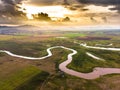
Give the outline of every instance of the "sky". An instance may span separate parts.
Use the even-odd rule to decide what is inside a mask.
[[[57,5],[68,4],[72,7],[77,9],[82,8],[83,5],[83,7],[87,5],[87,6],[91,4],[92,5],[103,6],[107,6],[114,5],[114,7],[109,9],[113,10],[117,10],[119,13],[120,9],[120,0],[24,0],[28,3],[26,4],[36,5],[34,6],[38,5],[36,6],[47,5]],[[78,5],[76,6],[71,6],[75,4],[76,4]]]
[[[92,23],[108,23],[106,22],[113,24],[120,24],[119,17],[120,19],[120,0],[0,0],[0,17],[6,17],[17,16],[21,15],[25,13],[27,13],[27,15],[28,19],[32,19],[31,15],[40,12],[48,13],[50,17],[55,18],[63,18],[67,16],[71,18],[72,22],[78,22],[83,24]],[[20,12],[21,11],[23,12]]]

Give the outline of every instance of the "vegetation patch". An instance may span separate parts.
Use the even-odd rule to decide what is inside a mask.
[[[47,78],[49,75],[47,72],[42,72],[44,71],[41,72],[34,76],[29,80],[27,81],[23,84],[16,88],[15,90],[35,90],[41,87],[43,83]]]
[[[87,35],[83,33],[68,33],[64,35],[64,36],[72,38],[81,37],[85,37]]]
[[[31,79],[33,77],[42,72],[37,68],[32,66],[28,66],[30,67],[27,67],[23,69],[16,71],[16,72],[9,75],[7,75],[7,77],[1,79],[0,82],[0,90],[13,90],[20,85]]]
[[[89,50],[89,52],[92,51],[93,54],[93,51],[96,56],[97,54],[99,58],[100,57],[106,60],[107,59],[107,63],[106,61],[102,61],[94,59],[90,57],[86,54],[86,50],[82,49],[78,49],[77,51],[79,52],[77,54],[73,56],[73,60],[72,61],[67,67],[76,71],[82,72],[86,73],[94,71],[93,70],[93,68],[98,67],[111,68],[109,67],[114,68],[119,68],[119,61],[117,57],[119,57],[116,55],[120,55],[119,54],[115,54],[116,58],[115,59],[114,54],[110,53],[112,54],[109,54],[111,59],[112,58],[114,59],[112,60],[110,59],[109,61],[107,58],[109,58],[109,57],[103,58],[106,56],[102,57],[101,52],[100,54],[101,50],[97,50],[99,51],[99,53],[97,53],[93,50],[94,51],[91,50]],[[105,51],[103,52],[108,52],[109,51]],[[105,53],[102,54],[104,55]]]

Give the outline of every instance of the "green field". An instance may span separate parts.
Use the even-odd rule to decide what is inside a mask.
[[[33,84],[32,85],[30,81],[30,85],[29,88],[31,88],[35,87],[36,83],[39,83],[37,85],[44,81],[42,78],[42,77],[45,78],[44,74],[45,75],[47,76],[47,75],[43,73],[45,72],[40,71],[38,68],[31,66],[24,68],[14,72],[15,73],[10,73],[10,74],[6,76],[7,75],[3,76],[0,76],[0,90],[14,90],[15,89],[24,83],[28,82],[32,79],[31,78],[37,77],[36,76],[38,77],[39,76],[41,77],[37,79],[42,80],[38,82],[40,83],[37,82]],[[33,89],[28,89],[31,90]],[[23,90],[22,88],[21,90]]]
[[[79,37],[85,37],[87,35],[83,33],[68,33],[63,35],[66,37],[72,38]]]

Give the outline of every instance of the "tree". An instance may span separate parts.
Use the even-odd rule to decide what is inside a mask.
[[[34,19],[47,21],[50,21],[51,19],[47,13],[44,13],[43,12],[33,15]]]
[[[63,20],[63,21],[67,22],[65,21],[70,21],[70,18],[69,17],[65,17]]]

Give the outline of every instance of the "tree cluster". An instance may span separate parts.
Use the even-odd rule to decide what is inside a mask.
[[[71,20],[70,19],[69,17],[65,17],[63,20],[63,22],[67,22]]]
[[[40,12],[42,13],[34,14],[33,17],[34,19],[46,21],[51,21],[51,19],[47,13]]]

